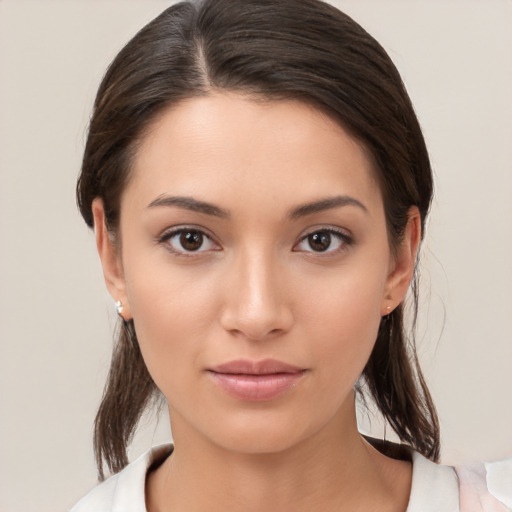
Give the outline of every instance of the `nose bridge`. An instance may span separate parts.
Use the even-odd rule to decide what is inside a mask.
[[[279,262],[271,248],[264,248],[261,243],[258,247],[249,247],[239,251],[230,268],[229,288],[223,318],[224,327],[229,330],[241,332],[250,339],[262,339],[270,334],[289,330],[292,318],[283,283]]]
[[[242,287],[240,289],[242,301],[241,304],[253,309],[255,313],[259,310],[261,313],[265,309],[269,309],[273,302],[277,302],[278,288],[279,283],[277,278],[276,265],[269,256],[261,251],[255,251],[247,253],[245,258],[241,258],[239,272]]]

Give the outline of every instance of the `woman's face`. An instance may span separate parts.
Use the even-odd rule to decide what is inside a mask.
[[[124,318],[133,318],[143,357],[153,379],[168,400],[174,436],[196,436],[222,447],[243,452],[269,452],[282,450],[315,435],[353,425],[353,385],[364,368],[373,347],[381,317],[401,302],[411,276],[419,223],[411,220],[413,244],[393,258],[389,248],[382,197],[366,150],[324,114],[300,102],[257,102],[237,94],[216,94],[184,101],[163,114],[146,135],[135,158],[131,177],[122,198],[120,224],[121,247],[117,254],[100,228],[97,232],[107,283],[114,299],[124,301]],[[94,201],[95,225],[102,226],[102,201]]]

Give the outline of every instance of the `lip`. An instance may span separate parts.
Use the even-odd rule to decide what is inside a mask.
[[[296,386],[307,370],[273,359],[266,359],[261,361],[235,360],[212,367],[207,370],[214,383],[230,395],[238,399],[246,401],[266,401],[274,399]]]

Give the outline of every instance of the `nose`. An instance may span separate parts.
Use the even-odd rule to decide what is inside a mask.
[[[275,337],[290,330],[293,323],[293,316],[288,291],[285,284],[283,275],[277,262],[259,252],[242,255],[234,261],[230,267],[229,274],[224,284],[225,298],[221,315],[221,323],[224,329],[236,335],[242,336],[251,340],[262,340]]]

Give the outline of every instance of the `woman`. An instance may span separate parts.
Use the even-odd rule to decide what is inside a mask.
[[[113,61],[98,91],[77,192],[82,216],[95,233],[106,282],[122,321],[105,394],[96,419],[95,446],[101,480],[104,460],[115,475],[93,491],[73,510],[351,510],[418,511],[469,510],[483,500],[490,511],[507,509],[487,491],[485,477],[466,489],[467,475],[438,465],[439,431],[435,409],[419,368],[410,335],[404,327],[403,300],[411,284],[415,301],[414,269],[432,195],[432,175],[423,136],[398,73],[381,46],[349,17],[316,0],[216,0],[174,5],[138,33]],[[142,412],[160,393],[167,399],[175,446],[157,447],[129,466],[125,451]],[[366,439],[358,433],[355,415],[355,393],[372,398],[404,445]]]

